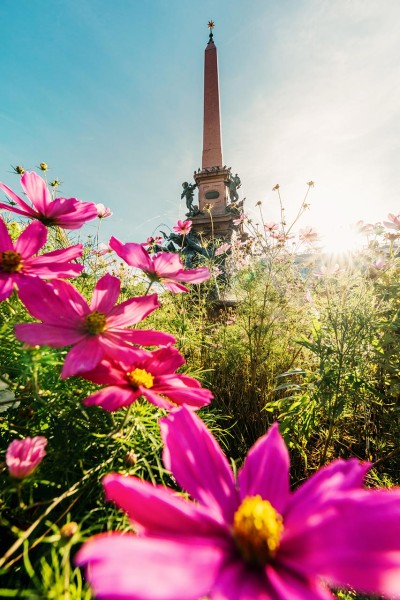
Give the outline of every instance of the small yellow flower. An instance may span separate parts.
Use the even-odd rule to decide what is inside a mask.
[[[272,191],[277,191],[280,187],[279,183],[278,185],[277,183],[272,189]]]
[[[48,166],[45,162],[41,162],[39,166],[39,167],[42,171],[46,171],[48,170]]]

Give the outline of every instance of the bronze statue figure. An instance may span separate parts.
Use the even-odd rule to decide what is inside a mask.
[[[182,182],[183,191],[181,195],[181,199],[185,198],[186,204],[188,211],[186,214],[187,217],[192,217],[199,213],[198,207],[193,205],[194,195],[194,191],[198,184],[190,184],[187,182]]]

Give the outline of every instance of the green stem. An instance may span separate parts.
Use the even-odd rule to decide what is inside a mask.
[[[153,284],[153,281],[150,281],[148,286],[146,290],[144,295],[147,295],[150,289]]]
[[[115,458],[112,456],[103,463],[90,470],[76,483],[53,501],[47,508],[42,515],[35,520],[32,524],[15,542],[0,559],[0,568],[4,566],[6,562],[24,543],[38,526],[52,511],[60,503],[67,498],[75,494],[79,490],[79,486],[107,464]]]

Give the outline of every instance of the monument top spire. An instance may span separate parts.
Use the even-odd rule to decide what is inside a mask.
[[[210,30],[208,44],[209,42],[209,44],[214,42],[213,37],[213,30],[215,26],[215,24],[213,20],[210,20],[208,23],[208,29]]]

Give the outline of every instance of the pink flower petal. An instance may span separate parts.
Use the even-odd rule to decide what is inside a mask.
[[[64,307],[63,312],[68,314],[68,318],[77,324],[77,317],[80,321],[85,316],[89,314],[90,310],[85,299],[75,287],[66,281],[60,280],[56,280],[49,284],[54,291]]]
[[[14,289],[14,277],[9,277],[8,274],[5,277],[4,275],[0,273],[0,302],[4,300],[10,296]]]
[[[332,584],[338,586],[350,586],[360,592],[391,595],[399,595],[400,585],[400,490],[361,490],[342,494],[338,491],[337,497],[326,503],[324,510],[318,509],[313,518],[309,518],[304,521],[303,530],[298,528],[296,537],[291,536],[287,542],[283,540],[279,553],[280,561],[286,566],[299,571],[311,577],[317,573]]]
[[[142,394],[149,402],[158,407],[167,410],[174,409],[176,405],[171,402],[168,398],[160,395],[152,389],[140,388]]]
[[[38,175],[34,172],[25,172],[21,178],[21,186],[32,204],[41,215],[45,215],[48,206],[52,200],[45,181]]]
[[[210,596],[211,600],[284,600],[273,594],[262,572],[251,569],[241,560],[237,559],[229,562],[222,566],[219,574]],[[295,600],[291,597],[290,600]]]
[[[38,218],[38,214],[34,211],[30,209],[28,210],[19,209],[13,206],[7,204],[1,203],[0,204],[0,209],[4,209],[15,214],[21,215],[25,217],[32,218]],[[0,187],[1,189],[1,185],[0,183]]]
[[[206,267],[200,267],[195,269],[182,271],[177,278],[179,279],[179,281],[194,283],[201,283],[210,278],[210,270]]]
[[[129,406],[138,398],[141,396],[140,391],[135,391],[131,388],[127,386],[126,387],[118,386],[108,386],[94,393],[85,399],[83,402],[86,406],[96,405],[101,406],[104,410],[112,412],[124,407]]]
[[[66,329],[56,325],[50,325],[39,323],[23,323],[15,326],[15,334],[17,339],[30,345],[30,346],[43,345],[47,345],[54,348],[60,348],[68,345],[77,343],[83,339],[85,334],[80,333],[72,329]]]
[[[135,529],[142,533],[148,533],[152,535],[163,536],[170,534],[182,536],[210,536],[214,538],[216,543],[225,545],[230,542],[230,533],[228,528],[222,527],[202,506],[186,500],[164,486],[157,486],[132,476],[127,477],[117,474],[109,474],[103,480],[107,500],[115,502],[130,518],[134,523]]]
[[[131,298],[124,302],[114,307],[109,313],[107,321],[108,326],[114,328],[124,327],[139,323],[144,319],[160,305],[157,298],[157,294],[153,294],[148,296],[136,297]]]
[[[279,432],[278,424],[274,424],[269,430],[267,434],[262,437],[253,445],[248,454],[243,466],[239,471],[238,478],[241,499],[250,496],[260,494],[263,499],[268,500],[279,513],[283,514],[289,499],[289,476],[290,460],[286,446]]]
[[[177,282],[172,281],[163,279],[162,283],[165,287],[167,289],[173,293],[184,293],[189,292],[189,289],[185,286]]]
[[[122,337],[125,341],[130,343],[144,346],[167,345],[172,344],[176,342],[176,338],[170,334],[153,330],[135,329],[133,330],[125,330],[120,332]]]
[[[97,336],[98,342],[101,346],[103,350],[104,358],[116,361],[122,360],[136,350],[136,349],[131,346],[127,343],[127,339],[125,335],[125,330],[116,330],[114,331],[106,331],[102,334]]]
[[[202,388],[200,383],[197,380],[182,374],[167,374],[157,377],[157,382],[152,391],[165,396],[176,404],[191,406],[197,408],[208,405],[213,397],[212,393],[207,388]]]
[[[45,323],[68,328],[76,329],[81,322],[83,314],[88,313],[89,309],[84,299],[72,285],[60,280],[56,280],[51,283],[46,283],[38,278],[27,278],[19,283],[19,297],[30,313],[34,317],[41,320]]]
[[[163,461],[167,469],[171,471],[181,487],[190,493],[192,497],[211,510],[222,521],[233,523],[233,515],[238,505],[238,498],[234,478],[227,459],[214,438],[201,420],[191,411],[183,407],[171,412],[167,417],[160,420],[161,433],[164,443]]]
[[[87,336],[73,347],[68,353],[63,366],[61,377],[66,378],[77,375],[86,371],[93,370],[98,363],[100,362],[104,355],[103,350],[97,338],[99,336]]]
[[[83,252],[83,244],[77,244],[64,249],[60,249],[49,252],[43,255],[39,256],[35,258],[35,259],[39,265],[42,260],[44,262],[49,259],[55,259],[60,261],[65,262],[81,257]]]
[[[4,208],[13,212],[26,216],[37,218],[38,214],[23,200],[12,191],[9,187],[2,183],[0,183],[0,187],[11,199],[13,201],[23,210],[19,210],[7,204],[0,204],[0,208]]]
[[[35,221],[27,226],[21,234],[15,244],[15,252],[21,253],[22,258],[28,258],[38,253],[41,247],[45,245],[47,238],[47,228],[38,221]]]
[[[60,216],[53,216],[54,219],[57,225],[65,229],[74,230],[81,228],[83,224],[97,217],[97,211],[95,205],[92,203],[80,201],[76,199],[64,199],[58,198],[52,204],[52,213],[58,212]]]
[[[266,565],[266,571],[267,579],[269,584],[273,590],[272,597],[277,600],[335,600],[335,596],[331,594],[327,587],[322,584],[317,583],[314,577],[309,580],[283,568],[282,566],[272,565]]]
[[[195,538],[174,541],[154,538],[140,538],[131,534],[117,534],[109,535],[103,534],[92,539],[80,550],[76,558],[77,564],[82,565],[88,564],[87,575],[97,598],[102,600],[196,600],[207,595],[216,577],[224,555],[222,550]]]
[[[151,364],[153,371],[160,375],[168,374],[175,371],[186,362],[181,353],[176,348],[170,347],[164,347],[154,351],[148,357],[148,364]],[[143,366],[145,367],[147,361],[144,361]]]
[[[11,237],[5,224],[3,220],[0,217],[0,246],[1,252],[10,251],[14,251],[14,248]]]
[[[90,311],[98,311],[107,314],[111,311],[119,296],[120,292],[120,280],[107,272],[97,283],[94,289],[92,299],[90,306]]]
[[[120,366],[106,360],[103,360],[92,370],[81,374],[82,377],[94,383],[102,385],[126,385],[127,383],[123,373],[119,367]],[[129,371],[128,367],[125,371]]]
[[[312,519],[314,514],[321,509],[341,492],[345,492],[362,487],[364,478],[366,473],[370,467],[369,463],[361,463],[355,459],[351,459],[347,461],[337,460],[321,469],[300,486],[292,495],[290,503],[284,516],[285,522],[292,533],[296,533],[298,526],[301,531],[305,522],[306,524],[308,517]]]
[[[149,255],[146,251],[140,244],[132,243],[128,243],[124,244],[114,237],[110,238],[109,245],[117,254],[121,258],[129,265],[140,269],[146,272],[154,272],[153,264]]]
[[[83,270],[83,265],[66,263],[58,263],[44,254],[43,256],[31,258],[24,261],[24,265],[23,274],[30,276],[34,275],[44,279],[53,279],[61,277],[66,278],[77,277]]]
[[[184,269],[182,262],[179,256],[179,254],[166,252],[162,252],[154,258],[154,268],[157,274],[161,278],[173,278]]]

